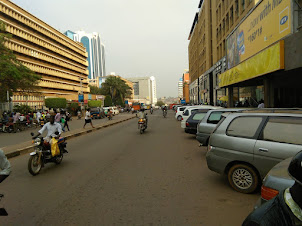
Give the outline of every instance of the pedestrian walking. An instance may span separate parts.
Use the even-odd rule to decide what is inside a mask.
[[[85,123],[83,127],[84,128],[86,127],[84,126],[88,123],[90,123],[93,129],[94,128],[95,128],[92,123],[91,118],[90,112],[90,108],[88,108],[86,112],[85,119]]]
[[[65,131],[65,127],[67,127],[68,131],[70,131],[69,127],[68,122],[70,119],[71,115],[67,112],[66,111],[65,118],[65,122],[63,128],[64,132]]]

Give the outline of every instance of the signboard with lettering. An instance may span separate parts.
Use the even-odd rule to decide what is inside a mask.
[[[226,40],[227,57],[228,69],[229,69],[235,66],[259,52],[284,37],[292,33],[291,28],[292,21],[291,16],[292,7],[291,6],[291,0],[263,0],[258,5],[234,31]]]

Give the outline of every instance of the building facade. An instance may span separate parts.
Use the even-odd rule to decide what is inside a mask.
[[[181,77],[178,82],[178,98],[182,99],[183,97],[183,80]]]
[[[301,80],[300,76],[302,65],[301,57],[302,51],[301,46],[302,10],[302,0],[288,0],[278,1],[264,0],[218,0],[214,1],[200,0],[199,11],[195,16],[189,37],[189,59],[190,73],[195,74],[191,78],[191,88],[196,89],[194,84],[198,83],[198,93],[199,103],[207,101],[212,104],[221,104],[221,100],[227,99],[227,106],[234,106],[235,102],[241,103],[245,102],[250,106],[257,106],[260,100],[264,99],[266,107],[302,107],[302,93],[299,88]],[[200,50],[208,47],[206,35],[204,44],[201,27],[206,30],[209,24],[211,33],[211,55],[206,55],[206,62],[213,62],[207,65],[204,70],[198,70],[205,60],[200,58]],[[211,14],[210,18],[205,16],[207,11]],[[195,92],[190,90],[190,95]]]
[[[101,42],[101,38],[99,34],[95,32],[91,33],[87,33],[83,31],[71,32],[73,31],[66,31],[64,34],[69,37],[70,37],[75,41],[83,43],[84,47],[85,47],[88,54],[88,58],[87,59],[89,64],[88,66],[89,74],[88,76],[90,85],[97,86],[98,81],[98,77],[102,77],[106,76],[105,51],[105,47],[103,43]]]
[[[133,87],[134,95],[133,102],[137,102],[154,105],[157,103],[157,95],[156,82],[155,77],[151,76],[152,77],[139,77],[127,78],[127,80],[133,83]]]
[[[8,33],[13,37],[6,42],[7,47],[13,51],[19,61],[24,65],[42,77],[39,83],[41,90],[39,95],[24,96],[22,93],[14,93],[12,100],[14,104],[26,104],[37,109],[41,109],[44,104],[44,98],[53,97],[63,97],[69,100],[77,100],[80,91],[87,95],[90,90],[88,86],[87,54],[83,45],[71,40],[60,32],[55,29],[15,4],[7,0],[0,0],[0,20],[4,22]]]

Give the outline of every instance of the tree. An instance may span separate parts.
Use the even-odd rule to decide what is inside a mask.
[[[45,106],[49,108],[66,108],[66,106],[67,102],[65,98],[49,98],[45,99]]]
[[[5,102],[7,99],[7,92],[9,92],[10,98],[13,94],[13,92],[18,92],[24,95],[28,95],[39,90],[38,83],[41,77],[41,76],[35,74],[35,73],[18,61],[12,50],[8,49],[5,44],[11,37],[11,35],[7,34],[5,30],[5,24],[0,21],[0,88],[1,86],[0,93],[0,102]]]
[[[102,93],[101,88],[97,88],[99,87],[89,85],[90,89],[90,94],[101,95]]]
[[[102,82],[101,94],[106,96],[108,95],[112,98],[112,102],[115,104],[120,103],[124,103],[125,99],[125,98],[130,97],[132,89],[119,77],[117,76],[109,76],[103,84]]]
[[[162,101],[157,101],[156,106],[161,106],[166,104]]]
[[[112,106],[112,101],[111,96],[108,95],[105,97],[104,104],[105,107]]]
[[[15,105],[13,109],[14,112],[18,112],[22,114],[28,114],[28,113],[33,111],[31,107],[27,105]]]
[[[102,101],[98,100],[90,100],[92,101],[88,101],[88,106],[91,107],[102,107]]]

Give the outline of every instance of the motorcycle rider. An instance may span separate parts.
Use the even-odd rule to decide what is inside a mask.
[[[43,126],[42,129],[39,130],[37,135],[34,138],[38,137],[39,135],[43,134],[44,131],[47,130],[47,134],[45,138],[44,139],[45,141],[50,142],[52,137],[57,136],[59,136],[62,132],[62,128],[60,124],[56,122],[55,121],[55,116],[53,115],[50,116],[50,121]],[[55,135],[55,132],[59,132],[59,134],[57,135]]]
[[[165,106],[163,106],[162,110],[164,115],[165,110],[167,114],[167,106],[165,104]]]
[[[10,163],[4,153],[3,150],[0,149],[0,183],[4,180],[10,175],[11,171],[11,167]]]
[[[264,204],[252,212],[241,225],[246,226],[252,226],[263,225],[267,226],[282,225],[302,225],[302,151],[301,151],[294,156],[289,165],[288,170],[289,175],[293,178],[295,182],[293,186],[281,192],[273,199]]]
[[[145,119],[146,121],[146,129],[148,125],[148,121],[147,114],[145,113],[145,109],[142,107],[140,111],[137,115],[138,118],[141,119]]]

